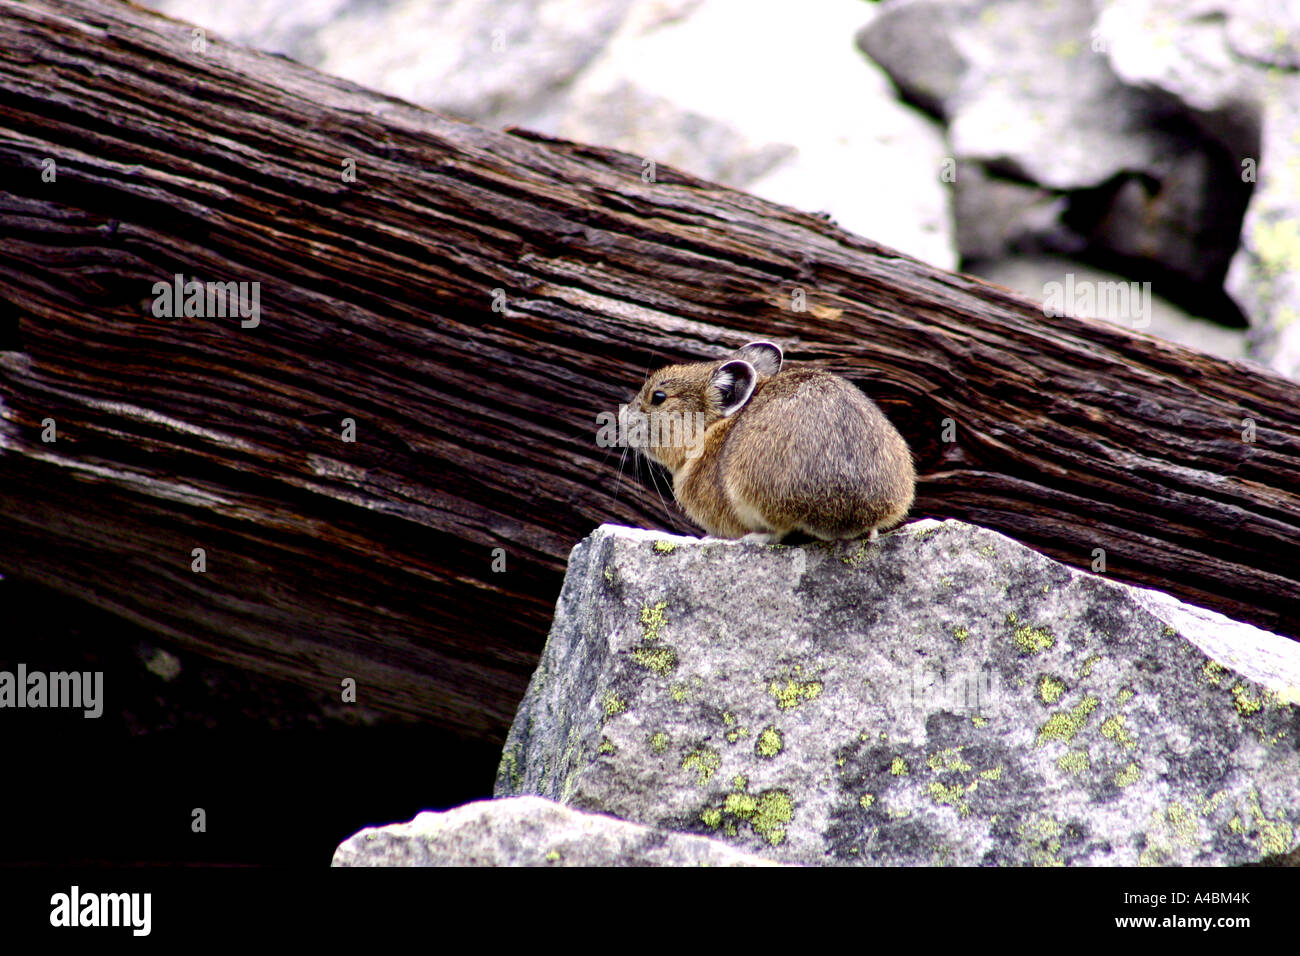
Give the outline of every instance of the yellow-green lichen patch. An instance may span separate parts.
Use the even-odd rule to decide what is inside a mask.
[[[1069,751],[1058,758],[1057,765],[1059,770],[1067,774],[1075,774],[1088,770],[1091,766],[1089,757],[1086,751],[1078,750]]]
[[[1155,809],[1152,814],[1149,827],[1145,835],[1146,847],[1139,855],[1139,865],[1144,866],[1166,865],[1178,862],[1181,857],[1197,849],[1199,841],[1198,818],[1180,803],[1175,802],[1168,805],[1165,810]]]
[[[1253,820],[1259,831],[1257,842],[1258,850],[1261,856],[1273,856],[1282,854],[1291,849],[1295,836],[1293,827],[1285,821],[1283,811],[1279,809],[1275,815],[1275,819],[1271,820],[1264,813],[1257,791],[1253,787],[1249,793],[1249,809]]]
[[[768,686],[768,694],[776,700],[778,708],[784,711],[794,709],[804,702],[817,699],[823,691],[823,684],[819,681],[797,681],[790,679],[785,682],[783,687],[779,681],[770,682]]]
[[[656,755],[661,755],[666,752],[670,742],[670,739],[667,733],[660,731],[651,735],[648,740],[651,751]]]
[[[721,766],[721,754],[707,747],[700,747],[688,754],[682,761],[681,768],[689,772],[694,770],[698,775],[698,783],[702,786],[708,783],[714,773]]]
[[[1104,659],[1102,655],[1091,655],[1082,662],[1079,672],[1079,676],[1080,680],[1089,678],[1095,665]]]
[[[1031,865],[1038,867],[1052,867],[1065,865],[1060,856],[1062,847],[1061,836],[1063,830],[1060,824],[1050,817],[1034,817],[1019,826],[1017,832],[1020,838],[1020,850]]]
[[[602,709],[606,718],[613,717],[626,711],[627,707],[626,701],[612,691],[607,691],[602,698]]]
[[[932,781],[928,786],[927,791],[937,804],[953,806],[962,817],[968,816],[971,811],[964,798],[967,792],[967,788],[960,785],[946,785],[938,781]],[[975,783],[969,788],[974,789]]]
[[[1013,636],[1015,642],[1022,653],[1028,655],[1034,655],[1055,646],[1055,639],[1045,627],[1036,628],[1026,624],[1018,624],[1018,616],[1013,612],[1007,616],[1007,624],[1014,627]]]
[[[1261,268],[1267,276],[1272,277],[1290,273],[1300,272],[1300,220],[1284,217],[1273,221],[1260,220],[1256,222],[1252,237]]]
[[[677,543],[663,540],[658,540],[654,542],[653,549],[656,553],[663,554],[671,554],[677,549]]]
[[[1052,705],[1059,701],[1066,689],[1064,682],[1050,675],[1043,674],[1039,679],[1037,686],[1037,692],[1040,698],[1045,704]]]
[[[522,784],[522,772],[519,764],[518,751],[519,747],[515,745],[506,749],[503,754],[498,774],[509,780],[512,791],[518,792]]]
[[[552,849],[545,856],[545,860],[552,863],[562,861],[562,854],[557,850]]]
[[[676,667],[678,662],[676,653],[673,648],[664,646],[646,647],[634,648],[632,655],[633,661],[638,665],[661,677],[666,676]]]
[[[1001,778],[1003,771],[1002,767],[988,769],[980,772],[979,777],[988,781],[997,781]]]
[[[869,560],[871,556],[870,543],[865,539],[855,553],[841,557],[842,563],[855,568],[863,562]]]
[[[705,808],[700,815],[703,822],[710,828],[716,830],[720,825],[722,821],[722,810],[715,808]]]
[[[722,715],[724,725],[729,726],[735,725],[736,719],[732,713],[728,711],[724,711]]]
[[[895,756],[891,763],[890,771],[893,776],[905,776],[909,774],[909,768],[906,760],[901,756]]]
[[[611,755],[617,753],[617,748],[608,738],[602,736],[601,741],[597,749],[597,753],[601,755]]]
[[[960,755],[961,748],[948,748],[929,756],[927,762],[931,769],[937,771],[955,771],[966,772],[972,770],[971,766],[962,759]]]
[[[954,628],[953,635],[956,640],[960,643],[964,643],[969,637],[969,629],[965,626],[958,626]]]
[[[1136,741],[1128,732],[1126,726],[1126,716],[1122,714],[1115,714],[1101,724],[1100,731],[1103,736],[1127,748],[1131,749],[1136,746]]]
[[[1212,814],[1226,801],[1228,794],[1226,790],[1221,789],[1212,794],[1208,799],[1203,796],[1197,796],[1199,814],[1203,817],[1208,817]]]
[[[684,683],[675,683],[669,687],[669,695],[675,702],[680,703],[685,702],[689,696],[689,687]]]
[[[1227,669],[1217,662],[1209,659],[1201,670],[1207,683],[1214,685],[1219,685]]]
[[[788,793],[782,790],[769,790],[756,795],[745,792],[748,780],[738,776],[735,791],[727,795],[720,810],[715,808],[703,812],[702,817],[713,829],[725,822],[724,831],[730,836],[737,835],[737,822],[748,824],[755,834],[773,846],[779,845],[786,839],[786,829],[794,814],[794,804]]]
[[[886,811],[887,815],[892,819],[903,819],[911,816],[911,809],[903,807],[889,807]]]
[[[1115,700],[1118,706],[1123,706],[1134,697],[1136,692],[1129,688],[1125,687],[1120,689],[1116,695]]]
[[[567,802],[572,794],[575,790],[581,767],[577,762],[569,762],[571,768],[565,776],[561,786],[561,790],[560,803]],[[566,753],[566,761],[569,755]]]
[[[608,583],[612,584],[614,580],[614,575],[612,569],[609,567],[605,567],[603,574],[605,579]]]
[[[859,806],[864,810],[868,810],[874,804],[876,797],[872,794],[868,793],[859,798]]]
[[[758,801],[755,796],[742,792],[734,792],[727,795],[724,801],[724,810],[728,813],[741,818],[747,818],[752,816],[756,813],[758,806]]]
[[[640,622],[643,627],[643,639],[648,642],[659,640],[662,629],[667,624],[665,612],[667,601],[662,601],[653,606],[645,605],[640,610]]]
[[[769,726],[758,735],[755,745],[755,752],[760,758],[771,759],[778,755],[783,748],[783,738],[780,732],[773,726]]]
[[[733,779],[733,789],[739,791],[747,790],[748,784],[748,778],[743,774],[738,774]]]
[[[1177,637],[1177,632],[1175,628],[1169,625],[1165,625],[1162,629],[1162,632],[1165,637]]]
[[[1037,746],[1041,746],[1049,740],[1059,740],[1069,744],[1086,722],[1090,715],[1100,702],[1096,696],[1088,695],[1085,699],[1069,711],[1058,711],[1052,714],[1044,724],[1038,729]]]
[[[1126,767],[1116,773],[1114,777],[1114,781],[1117,787],[1124,788],[1138,781],[1141,777],[1141,769],[1136,763],[1130,762]]]
[[[1068,60],[1077,58],[1084,48],[1082,42],[1077,38],[1071,38],[1060,41],[1056,44],[1053,50],[1055,57],[1059,60]]]
[[[733,730],[729,731],[724,736],[729,743],[734,744],[739,740],[749,736],[748,728],[743,725]]]
[[[1239,714],[1244,717],[1249,717],[1259,712],[1263,706],[1259,699],[1251,695],[1245,686],[1239,683],[1231,688],[1234,704]]]
[[[1167,811],[1166,816],[1172,831],[1180,841],[1188,845],[1194,844],[1197,833],[1197,827],[1194,815],[1179,803],[1175,802],[1170,805]]]
[[[986,718],[976,715],[971,718],[973,726],[977,727],[977,728],[986,726],[988,722]]]
[[[749,822],[757,834],[774,846],[783,842],[786,835],[786,826],[793,820],[794,803],[785,791],[765,791],[759,798],[757,812]]]

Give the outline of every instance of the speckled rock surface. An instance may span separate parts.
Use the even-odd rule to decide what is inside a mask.
[[[605,526],[575,547],[548,644],[508,738],[497,782],[497,795],[532,793],[658,827],[718,837],[743,850],[790,862],[824,864],[1111,865],[1237,864],[1285,852],[1300,843],[1300,644],[1059,564],[997,533],[953,521],[922,521],[866,545],[861,542],[788,548],[704,540]]]
[[[535,796],[475,802],[444,812],[423,812],[407,823],[362,830],[338,846],[331,865],[341,867],[376,866],[773,866],[771,861],[742,853],[718,841],[662,831],[601,815],[585,813]]]

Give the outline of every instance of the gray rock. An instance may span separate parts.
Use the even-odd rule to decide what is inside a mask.
[[[898,102],[887,76],[857,53],[849,39],[867,10],[852,4],[814,4],[794,16],[708,0],[679,19],[651,30],[623,29],[550,112],[529,124],[566,138],[597,142],[649,158],[807,212],[825,211],[845,228],[947,269],[956,265],[940,168],[946,153],[940,131],[931,119]]]
[[[887,4],[880,14],[859,30],[856,39],[858,47],[888,73],[903,97],[940,118],[948,119],[948,110],[955,101],[968,65],[955,44],[951,31],[958,21],[953,5],[920,0]]]
[[[1227,291],[1247,315],[1252,327],[1252,356],[1283,374],[1300,380],[1300,181],[1294,158],[1300,132],[1300,5],[1294,2],[1260,5],[1231,3],[1226,0],[1110,0],[1104,4],[1097,28],[1113,68],[1125,82],[1154,90],[1183,105],[1200,126],[1218,139],[1236,166],[1235,177],[1247,176],[1256,183],[1241,231],[1241,247],[1231,261],[1226,280]]]
[[[1098,186],[1125,172],[1155,171],[1165,160],[1186,147],[1186,142],[1149,122],[1169,110],[1147,92],[1123,84],[1104,57],[1091,48],[1094,12],[1091,0],[1064,0],[1048,5],[1029,0],[959,0],[956,4],[931,0],[886,3],[860,39],[865,49],[876,49],[892,79],[911,95],[941,98],[938,112],[949,117],[951,142],[960,163],[975,161],[1012,171],[1049,189],[1068,190]],[[911,62],[923,56],[924,44],[918,36],[891,52],[889,38],[909,24],[914,32],[927,25],[932,35],[928,65]],[[948,79],[917,90],[908,77],[936,68]]]
[[[957,245],[969,272],[971,263],[1004,260],[1017,263],[1023,254],[1046,250],[1070,254],[1084,251],[1087,241],[1065,225],[1062,218],[1068,207],[1068,197],[1037,186],[990,176],[980,164],[972,164],[961,169],[954,182],[952,195]]]
[[[1190,314],[1153,294],[1150,299],[1149,315],[1110,315],[1104,307],[1072,313],[1107,320],[1130,329],[1152,335],[1228,359],[1245,360],[1249,355],[1245,330],[1228,328]],[[971,266],[970,273],[1012,289],[1042,303],[1048,283],[1065,283],[1067,274],[1073,274],[1077,283],[1092,283],[1094,288],[1103,288],[1107,284],[1129,281],[1122,277],[1058,257],[1036,255],[1018,257]]]
[[[1257,66],[1233,49],[1227,24],[1244,24],[1255,21],[1247,5],[1217,0],[1101,0],[1095,33],[1097,44],[1119,78],[1130,86],[1156,91],[1182,106],[1183,112],[1235,156],[1256,155],[1260,135],[1260,99]],[[1281,11],[1276,9],[1266,12],[1270,24]]]
[[[1271,71],[1264,86],[1263,143],[1258,159],[1258,181],[1242,226],[1241,245],[1229,268],[1225,287],[1250,318],[1253,356],[1283,375],[1300,381],[1300,165],[1297,161],[1297,146],[1300,142],[1300,73]],[[1289,24],[1293,35],[1300,35],[1300,17]]]
[[[1093,0],[1063,0],[1048,5],[1035,0],[900,0],[882,5],[880,13],[859,35],[859,45],[883,65],[905,96],[948,118],[949,138],[956,165],[958,238],[963,256],[986,259],[1033,249],[1064,253],[1087,252],[1094,261],[1152,262],[1182,283],[1213,288],[1220,285],[1234,251],[1248,191],[1234,176],[1235,153],[1229,157],[1221,140],[1238,114],[1225,115],[1116,74],[1097,26]]]
[[[808,212],[826,212],[844,227],[946,269],[957,266],[940,167],[946,153],[940,131],[930,119],[897,102],[888,79],[854,50],[850,38],[866,10],[854,4],[816,4],[794,16],[778,10],[760,11],[721,0],[326,0],[144,0],[149,5],[230,39],[290,56],[317,68],[421,105],[490,127],[520,126],[554,136],[611,147]]]
[[[542,107],[603,51],[605,40],[617,30],[633,8],[632,0],[462,0],[309,0],[290,4],[260,0],[224,0],[220,5],[204,0],[150,0],[149,5],[170,15],[195,22],[221,36],[271,52],[283,53],[321,70],[463,119],[496,126],[518,123]]]
[[[798,150],[791,144],[754,144],[729,123],[688,110],[683,104],[652,95],[644,89],[622,80],[607,89],[589,90],[579,86],[553,124],[556,136],[578,142],[603,144],[689,172],[699,177],[741,189],[794,157]]]
[[[1300,118],[1292,110],[1290,116],[1272,121],[1259,166],[1259,181],[1243,224],[1241,246],[1231,262],[1224,287],[1250,319],[1251,356],[1281,374],[1300,381],[1300,177],[1297,173],[1293,143],[1300,142]],[[1294,77],[1287,95],[1292,103],[1300,102],[1300,77]],[[1274,107],[1270,105],[1269,116],[1274,116]]]
[[[656,827],[724,838],[737,848],[787,862],[827,864],[1236,864],[1286,852],[1300,840],[1300,644],[1064,566],[996,533],[954,521],[922,521],[870,543],[784,547],[704,540],[604,526],[574,548],[549,641],[509,735],[496,786],[499,796],[532,793]]]
[[[378,866],[771,866],[773,862],[742,853],[719,841],[663,831],[597,814],[584,813],[534,796],[475,802],[444,812],[422,812],[408,823],[364,829],[340,844],[331,863],[337,867]]]

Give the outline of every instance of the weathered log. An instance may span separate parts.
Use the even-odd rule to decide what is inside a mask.
[[[1085,568],[1103,548],[1107,573],[1300,636],[1300,387],[1260,368],[1224,361],[1098,322],[1052,317],[1007,290],[931,268],[815,218],[662,167],[645,183],[641,158],[516,131],[494,132],[464,125],[277,58],[208,38],[201,53],[190,27],[128,5],[74,0],[0,1],[0,291],[7,317],[0,331],[0,570],[104,607],[216,658],[317,687],[326,701],[352,676],[367,707],[489,738],[503,736],[541,646],[569,547],[603,520],[688,530],[648,487],[616,489],[618,456],[596,446],[596,415],[629,398],[650,364],[715,356],[756,336],[778,340],[791,360],[827,363],[874,394],[913,445],[922,479],[914,514],[961,517],[999,530]],[[175,277],[260,283],[260,324],[248,329],[237,318],[155,317],[153,286]],[[191,571],[193,548],[206,549],[207,572]],[[340,440],[343,419],[355,419],[357,441]],[[504,548],[506,571],[493,572],[494,548]],[[41,440],[51,418],[58,441]]]

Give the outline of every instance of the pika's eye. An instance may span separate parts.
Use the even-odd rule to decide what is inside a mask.
[[[662,404],[667,398],[666,393],[661,390],[657,390],[651,395],[650,404],[656,406]]]

